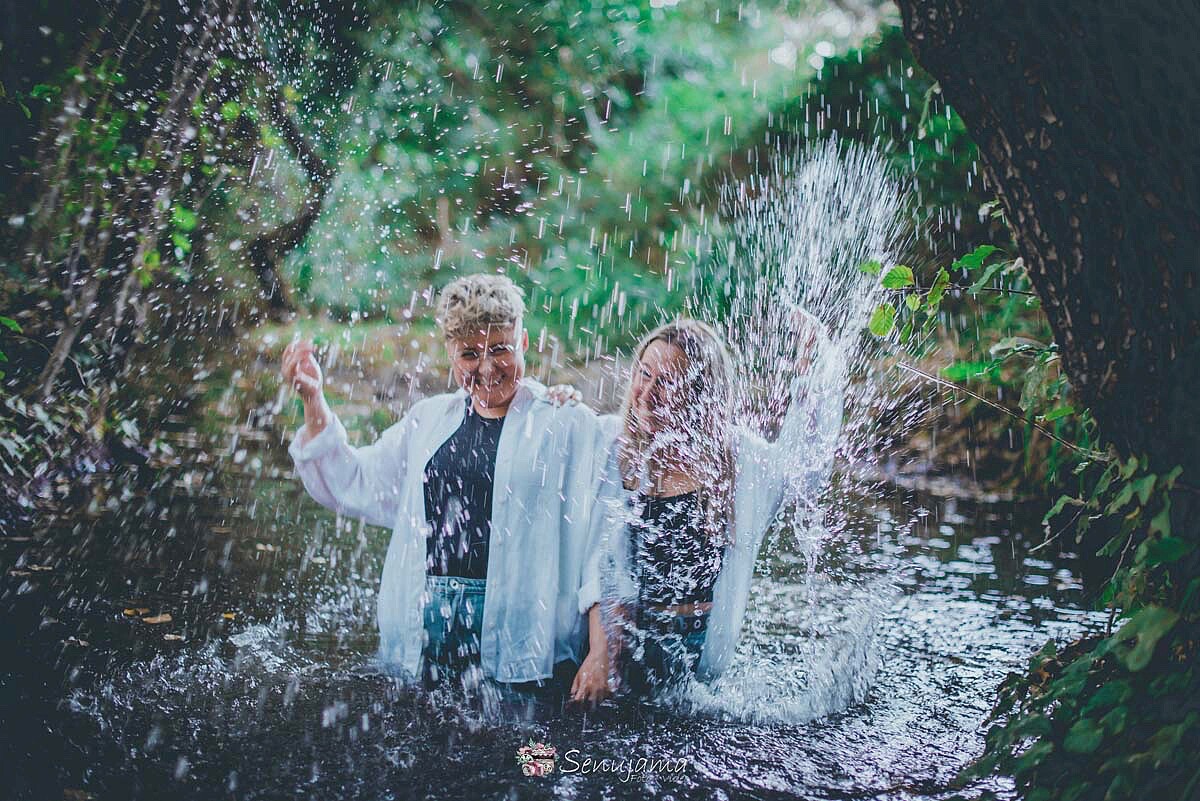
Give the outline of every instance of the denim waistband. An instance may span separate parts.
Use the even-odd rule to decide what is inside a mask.
[[[432,590],[449,591],[460,590],[470,592],[486,590],[486,579],[457,577],[453,576],[429,575],[427,579],[427,587]]]

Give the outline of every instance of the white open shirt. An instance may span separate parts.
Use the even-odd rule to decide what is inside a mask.
[[[597,590],[582,586],[583,562],[588,549],[589,517],[606,443],[597,416],[584,405],[557,407],[545,399],[545,386],[528,377],[522,381],[508,410],[499,441],[496,459],[480,655],[483,674],[501,682],[523,682],[551,677],[554,664],[565,659],[579,660],[585,624],[577,601]],[[417,677],[423,645],[428,525],[424,503],[424,470],[431,457],[462,423],[467,394],[463,390],[420,400],[373,445],[350,447],[343,424],[334,416],[319,435],[301,445],[299,428],[289,448],[297,473],[311,496],[325,507],[393,530],[383,569],[377,609],[381,660],[411,677]]]
[[[815,506],[832,467],[835,448],[841,427],[844,405],[840,376],[818,379],[811,375],[792,379],[790,390],[792,399],[775,442],[768,442],[757,434],[741,428],[737,430],[734,494],[734,542],[726,547],[715,584],[704,643],[696,673],[703,680],[715,679],[728,668],[739,641],[757,556],[765,535],[786,500]],[[635,492],[624,489],[615,447],[599,454],[605,461],[598,487],[598,499],[592,515],[592,531],[579,606],[584,610],[603,599],[622,604],[635,603],[638,591],[628,559],[629,504]],[[601,419],[610,440],[620,434],[621,420],[608,415]]]

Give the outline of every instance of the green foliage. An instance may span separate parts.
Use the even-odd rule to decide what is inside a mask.
[[[1070,530],[1079,546],[1094,540],[1094,531],[1104,532],[1098,556],[1115,561],[1115,569],[1096,602],[1110,611],[1110,633],[1073,644],[1060,655],[1052,641],[1032,659],[1026,674],[1011,674],[1002,685],[983,757],[964,773],[964,779],[983,777],[997,770],[1013,775],[1030,798],[1104,799],[1189,798],[1200,781],[1194,758],[1200,743],[1200,675],[1196,662],[1200,632],[1200,551],[1190,516],[1171,514],[1181,497],[1194,510],[1193,490],[1180,488],[1181,468],[1156,473],[1145,458],[1095,451],[1096,430],[1087,410],[1078,411],[1069,401],[1069,386],[1058,366],[1057,347],[1026,336],[1008,335],[988,346],[988,360],[960,360],[943,369],[945,379],[1019,388],[1020,410],[1029,420],[1054,427],[1076,440],[1070,455],[1078,488],[1059,497],[1043,517],[1049,541]],[[896,324],[902,324],[901,343],[914,356],[926,350],[908,335],[915,329],[931,335],[948,289],[978,297],[987,288],[1024,292],[1028,282],[1019,260],[1007,260],[998,248],[984,244],[938,272],[931,285],[923,289],[903,266],[863,265],[895,298],[875,311],[868,328],[876,336],[890,336]],[[963,275],[964,283],[952,285],[950,272]],[[992,305],[1014,303],[993,298]],[[1113,619],[1122,623],[1112,632]]]
[[[1164,474],[1152,473],[1144,457],[1078,464],[1079,492],[1061,496],[1046,514],[1043,522],[1073,529],[1077,543],[1095,526],[1112,535],[1098,553],[1116,559],[1116,568],[1098,601],[1123,623],[1105,636],[1077,642],[1060,655],[1051,642],[1032,660],[1026,674],[1011,674],[1001,687],[984,757],[967,772],[969,776],[983,776],[997,769],[1013,773],[1024,788],[1053,797],[1085,799],[1190,798],[1198,777],[1194,757],[1200,741],[1200,672],[1196,663],[1200,626],[1200,580],[1196,576],[1196,535],[1189,519],[1183,532],[1172,529],[1171,512],[1181,470],[1177,467]]]
[[[917,198],[916,221],[927,236],[915,244],[912,263],[921,264],[938,257],[937,249],[947,244],[958,250],[1007,234],[1002,227],[973,213],[991,197],[985,192],[977,170],[978,151],[959,116],[943,100],[937,84],[917,63],[899,26],[885,25],[879,34],[868,39],[860,47],[825,60],[819,76],[811,82],[803,94],[775,111],[791,135],[804,140],[836,134],[841,139],[872,143],[896,143],[887,153],[898,174],[911,178]],[[756,138],[763,142],[764,131]]]
[[[359,110],[349,117],[337,157],[339,182],[307,244],[289,260],[289,275],[314,305],[353,309],[365,316],[402,319],[412,300],[464,271],[504,270],[526,289],[533,339],[568,355],[623,344],[664,315],[680,312],[692,295],[691,268],[708,253],[715,233],[716,188],[732,156],[764,118],[801,90],[809,69],[782,68],[765,57],[779,41],[769,22],[785,14],[763,8],[764,26],[754,26],[710,3],[686,4],[665,11],[644,3],[564,3],[541,5],[535,15],[519,4],[420,6],[389,11],[375,18],[360,44],[366,54],[348,104]]]

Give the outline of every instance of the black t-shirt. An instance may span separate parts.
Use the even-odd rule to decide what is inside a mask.
[[[468,397],[463,420],[456,432],[433,454],[424,471],[424,499],[426,519],[432,527],[427,542],[427,574],[486,579],[495,467],[499,438],[505,418],[486,418],[474,413]]]
[[[637,502],[642,506],[640,517],[630,524],[636,574],[639,579],[639,601],[644,604],[673,605],[712,602],[713,586],[722,565],[722,548],[704,532],[703,513],[697,491],[672,496],[655,496],[639,495]]]

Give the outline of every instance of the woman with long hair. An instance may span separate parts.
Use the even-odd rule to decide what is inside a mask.
[[[795,314],[797,357],[789,407],[773,444],[736,424],[736,374],[723,339],[710,325],[684,318],[653,329],[636,347],[629,386],[620,416],[605,419],[615,436],[601,480],[579,607],[589,611],[590,651],[573,681],[574,698],[595,700],[609,693],[614,653],[622,654],[622,679],[636,691],[652,689],[684,673],[712,680],[728,667],[739,638],[756,557],[765,533],[792,489],[811,503],[827,475],[843,414],[839,382],[819,379],[818,356],[829,356],[829,340],[820,321],[805,311]]]

